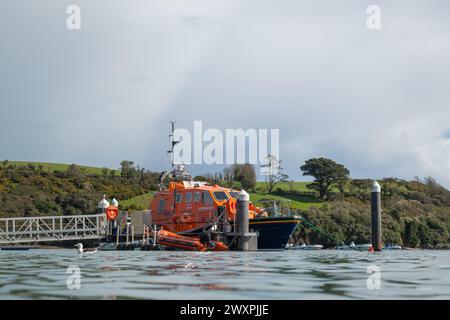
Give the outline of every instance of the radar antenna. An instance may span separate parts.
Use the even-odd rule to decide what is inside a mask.
[[[164,179],[168,177],[176,179],[188,179],[189,181],[193,181],[193,179],[189,172],[185,169],[185,164],[181,163],[175,163],[174,158],[174,148],[179,142],[177,139],[176,141],[174,136],[175,126],[176,121],[170,121],[171,127],[171,133],[169,136],[171,143],[171,149],[167,151],[171,156],[171,170],[162,172],[159,178],[159,187],[160,191],[166,190],[166,185],[165,187]]]
[[[179,143],[179,141],[175,140],[174,134],[175,128],[175,121],[170,121],[171,127],[171,134],[169,134],[169,136],[171,143],[171,149],[167,151],[171,156],[171,165],[172,169],[173,169],[175,165],[174,160],[174,149],[175,145]]]

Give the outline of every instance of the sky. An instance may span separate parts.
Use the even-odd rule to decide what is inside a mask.
[[[349,168],[353,178],[380,178],[394,176],[407,179],[431,176],[450,189],[450,25],[448,1],[380,1],[218,0],[136,0],[130,1],[108,0],[1,0],[0,6],[0,159],[72,163],[117,168],[124,158],[151,170],[168,170],[169,122],[175,119],[177,127],[192,130],[195,121],[202,121],[205,128],[230,129],[280,129],[280,154],[285,172],[294,180],[304,180],[299,167],[310,157],[329,157]],[[81,30],[69,30],[66,25],[68,5],[78,5],[81,11]],[[374,4],[380,7],[381,30],[368,30],[366,23],[368,6]],[[218,170],[218,166],[194,165],[189,169],[195,174]]]

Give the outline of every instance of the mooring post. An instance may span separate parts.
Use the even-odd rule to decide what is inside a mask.
[[[249,251],[249,239],[248,235],[249,231],[249,195],[245,190],[241,190],[237,196],[236,213],[237,240],[237,249],[240,251]]]
[[[372,246],[375,251],[382,251],[382,241],[381,218],[381,187],[377,181],[374,181],[371,192],[371,219],[372,241]]]
[[[120,225],[118,222],[116,230],[116,246],[120,245],[119,244],[119,237],[120,229]]]

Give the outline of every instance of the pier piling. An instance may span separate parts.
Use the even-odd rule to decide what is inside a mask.
[[[372,246],[375,251],[382,251],[382,241],[381,218],[381,187],[377,181],[374,181],[372,188],[371,195],[371,220],[372,242]]]
[[[241,190],[237,196],[236,213],[237,240],[237,249],[240,251],[249,251],[249,239],[248,235],[249,231],[249,195],[245,190]]]
[[[117,224],[116,231],[116,246],[120,245],[119,244],[119,240],[120,228],[120,224]]]

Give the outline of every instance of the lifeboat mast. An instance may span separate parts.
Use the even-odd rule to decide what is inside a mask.
[[[178,179],[176,178],[186,179],[192,182],[193,179],[190,173],[186,170],[185,165],[187,164],[181,163],[176,163],[174,159],[174,148],[179,142],[177,139],[176,141],[174,136],[175,126],[175,121],[170,121],[171,127],[171,132],[169,136],[171,144],[171,149],[167,151],[171,156],[171,171],[163,171],[160,176],[159,181],[159,187],[160,191],[165,191],[166,187],[163,181],[167,178],[171,178]]]

